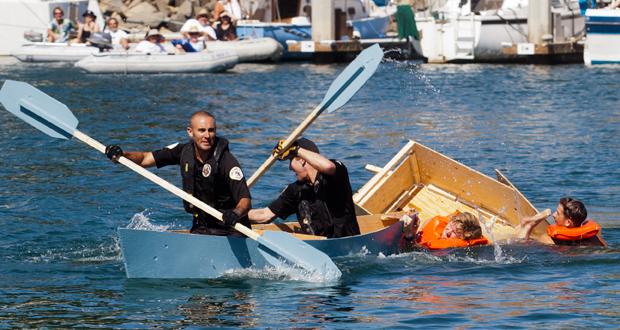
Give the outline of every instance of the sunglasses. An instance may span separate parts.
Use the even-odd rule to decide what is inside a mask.
[[[54,12],[54,16],[61,16],[64,14],[61,12]]]

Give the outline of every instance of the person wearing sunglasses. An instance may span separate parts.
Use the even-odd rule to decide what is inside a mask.
[[[75,24],[69,19],[64,18],[64,13],[61,7],[55,7],[53,10],[54,17],[50,23],[48,28],[47,35],[47,41],[52,42],[63,43],[68,41],[70,33],[76,29]]]

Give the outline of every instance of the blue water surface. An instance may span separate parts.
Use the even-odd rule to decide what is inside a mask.
[[[590,216],[602,223],[609,248],[580,247],[572,248],[526,244],[443,253],[415,252],[395,256],[357,255],[335,260],[345,275],[337,282],[315,283],[250,272],[213,280],[127,280],[115,229],[127,226],[135,214],[145,214],[152,224],[186,229],[191,221],[177,198],[125,168],[111,163],[100,153],[78,141],[50,139],[7,112],[0,112],[0,328],[43,327],[169,328],[233,327],[270,328],[307,327],[360,328],[412,327],[504,328],[620,328],[620,225],[620,67],[476,65],[435,65],[383,62],[365,87],[341,110],[320,116],[305,135],[318,143],[321,152],[348,165],[354,191],[371,178],[365,164],[383,165],[411,138],[490,176],[497,167],[539,208],[555,208],[558,198],[569,194],[586,202]],[[105,144],[119,144],[126,150],[150,150],[185,140],[188,115],[201,108],[214,113],[218,121],[218,134],[227,137],[247,177],[263,162],[278,139],[287,136],[319,102],[344,65],[285,64],[273,65],[242,64],[226,74],[140,75],[86,75],[69,66],[20,64],[4,60],[0,66],[0,82],[9,79],[26,81],[67,105],[80,121],[78,129]],[[252,189],[254,207],[265,206],[294,177],[285,164],[276,164]],[[156,169],[156,173],[180,186],[178,168]]]

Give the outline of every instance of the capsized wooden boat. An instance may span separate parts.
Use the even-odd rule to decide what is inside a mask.
[[[475,215],[480,215],[483,234],[490,242],[499,241],[509,241],[514,239],[521,218],[534,215],[539,212],[522,193],[500,172],[496,170],[498,181],[489,177],[414,141],[410,141],[383,167],[368,165],[367,169],[376,173],[352,198],[362,213],[375,214],[399,211],[410,212],[417,209],[421,222],[420,229],[436,215],[447,216],[456,211],[469,212]],[[546,234],[547,222],[543,221],[534,228],[530,238],[545,244],[554,244],[553,240]],[[604,241],[598,236],[597,245],[604,245]]]
[[[88,46],[84,44],[53,43],[43,42],[31,42],[25,44],[11,52],[11,55],[23,62],[76,62],[92,54],[97,54],[100,52],[99,48]]]
[[[208,41],[206,46],[209,51],[216,50],[234,50],[239,58],[239,62],[258,62],[269,61],[276,62],[283,56],[283,46],[274,39],[265,37],[266,38],[251,38],[232,41]]]
[[[234,51],[226,50],[212,51],[176,54],[149,54],[128,52],[126,53],[104,53],[91,55],[77,62],[75,66],[89,73],[201,73],[222,72],[232,68],[238,63],[238,57]]]
[[[264,254],[269,252],[255,241],[246,238],[190,234],[186,231],[168,231],[164,232],[119,228],[120,242],[127,278],[214,278],[222,276],[227,272],[247,268],[260,269],[269,265],[265,260]],[[299,223],[256,225],[252,228],[259,232],[266,230],[285,231],[301,239],[331,257],[335,257],[356,254],[386,255],[398,253],[402,244],[403,222],[391,217],[385,217],[381,215],[358,216],[361,235],[330,239],[324,237],[300,234]]]

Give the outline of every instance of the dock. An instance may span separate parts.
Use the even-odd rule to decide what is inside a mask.
[[[312,61],[320,63],[337,62],[346,62],[351,60],[364,49],[378,43],[385,53],[386,58],[398,60],[406,60],[418,58],[417,54],[414,50],[411,41],[407,39],[391,38],[378,38],[376,39],[338,40],[304,41],[291,41],[287,42],[288,51],[292,53],[301,53],[310,54]]]

